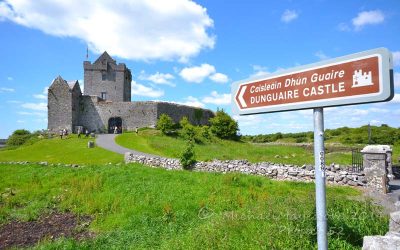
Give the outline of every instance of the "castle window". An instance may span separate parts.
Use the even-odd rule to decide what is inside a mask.
[[[101,98],[104,100],[108,99],[107,98],[107,92],[101,92]]]
[[[108,80],[107,79],[107,72],[102,72],[102,81]]]

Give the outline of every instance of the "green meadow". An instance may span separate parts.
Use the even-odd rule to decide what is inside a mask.
[[[264,161],[278,163],[295,164],[299,165],[308,164],[313,164],[314,160],[313,151],[312,147],[305,147],[290,145],[279,145],[257,144],[247,142],[224,140],[214,138],[210,141],[195,144],[195,149],[196,159],[200,161],[209,161],[215,159],[225,160],[238,159],[246,159],[252,162],[260,162]],[[186,142],[183,138],[162,135],[158,130],[147,129],[141,130],[138,134],[132,133],[125,133],[117,136],[116,141],[119,145],[129,148],[148,153],[167,157],[178,158],[185,147]],[[334,152],[326,154],[326,160],[328,164],[333,163],[337,163],[347,165],[351,165],[351,149],[346,152]]]
[[[64,238],[54,240],[44,239],[35,246],[36,249],[279,249],[316,249],[314,188],[313,184],[274,181],[261,177],[238,174],[219,174],[182,171],[171,171],[146,167],[138,164],[124,165],[94,165],[77,168],[54,166],[0,164],[0,189],[1,194],[0,207],[0,226],[14,219],[24,221],[35,220],[39,215],[53,210],[70,211],[78,215],[90,215],[93,220],[88,229],[95,233],[95,237],[80,241]],[[360,199],[360,190],[344,187],[328,187],[327,195],[330,249],[361,249],[363,235],[383,234],[387,231],[388,219],[379,213],[380,209],[367,200]]]

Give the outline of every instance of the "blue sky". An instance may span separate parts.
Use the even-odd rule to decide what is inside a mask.
[[[83,80],[83,62],[86,58],[86,48],[89,47],[89,60],[94,61],[105,50],[119,62],[125,63],[133,72],[132,100],[161,100],[199,106],[215,110],[222,108],[231,113],[230,84],[254,75],[260,76],[297,66],[380,47],[387,47],[394,55],[395,97],[391,102],[385,103],[329,108],[325,109],[325,128],[334,128],[343,126],[354,127],[368,124],[379,125],[383,123],[400,128],[400,4],[399,0],[385,1],[227,1],[190,1],[186,0],[156,1],[82,1],[8,0],[0,2],[0,110],[1,115],[0,138],[5,138],[16,129],[23,128],[34,130],[47,128],[47,88],[55,77],[59,75],[68,80]],[[297,111],[237,117],[242,134],[308,131],[313,129],[312,110]]]

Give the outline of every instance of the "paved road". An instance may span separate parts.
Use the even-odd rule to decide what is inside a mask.
[[[157,156],[137,151],[130,149],[125,148],[115,143],[115,137],[118,135],[114,134],[98,134],[97,137],[96,142],[97,146],[101,147],[110,151],[115,152],[121,154],[125,154],[126,152],[130,152],[136,155],[148,156],[151,157],[157,157]]]

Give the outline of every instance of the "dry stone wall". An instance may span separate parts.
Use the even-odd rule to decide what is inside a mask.
[[[265,176],[272,179],[293,181],[312,182],[315,177],[314,167],[310,165],[299,166],[287,164],[278,164],[266,162],[256,163],[251,163],[246,160],[233,160],[225,161],[215,160],[211,162],[198,162],[194,165],[193,170],[194,171],[216,172],[223,173],[236,172],[245,174]],[[331,165],[327,167],[326,174],[327,183],[334,184],[352,186],[365,186],[366,184],[365,174],[348,171],[338,165]],[[170,170],[181,170],[182,167],[178,159],[165,158],[161,157],[153,157],[137,155],[129,152],[125,154],[125,163],[140,163],[149,166],[162,168]]]

